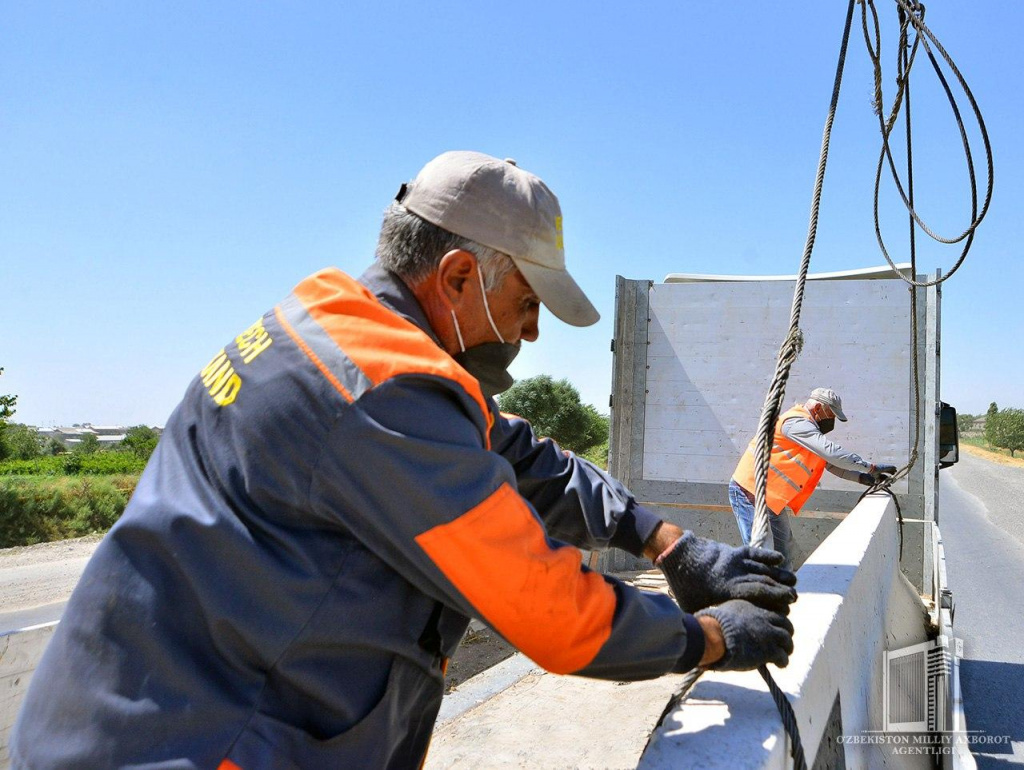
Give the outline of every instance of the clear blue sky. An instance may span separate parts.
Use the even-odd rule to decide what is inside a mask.
[[[0,261],[3,291],[0,301],[0,392],[19,395],[17,421],[37,424],[163,424],[192,376],[222,347],[310,273],[331,264],[358,275],[371,260],[381,214],[399,186],[433,156],[448,149],[474,149],[509,158],[544,178],[562,201],[568,263],[604,317],[592,329],[574,329],[543,313],[540,342],[527,346],[512,369],[517,378],[542,373],[571,379],[587,401],[607,410],[615,275],[660,280],[669,272],[794,274],[806,235],[810,196],[846,6],[841,0],[779,3],[554,3],[529,0],[515,3],[367,2],[5,3],[0,10]],[[943,289],[943,398],[967,412],[1024,404],[1021,342],[1022,104],[1024,3],[933,0],[927,20],[963,70],[983,110],[995,150],[996,196],[966,264]],[[812,272],[881,265],[871,218],[871,192],[880,136],[870,108],[871,76],[859,25],[854,31],[834,137]],[[957,132],[925,60],[920,60],[914,87],[919,208],[943,234],[959,234],[969,219],[967,184]],[[887,231],[897,261],[906,260],[906,221],[889,184],[884,187]],[[882,0],[887,95],[893,95],[895,6]],[[921,247],[919,266],[949,268],[959,251]],[[905,345],[902,332],[877,344]]]

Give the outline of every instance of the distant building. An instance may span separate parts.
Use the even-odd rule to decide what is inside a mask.
[[[125,439],[128,428],[121,426],[95,426],[89,423],[84,423],[66,427],[36,428],[37,433],[43,438],[53,438],[69,449],[79,445],[86,435],[94,435],[101,446],[107,447],[116,446]],[[159,436],[162,432],[162,428],[153,427],[154,432]]]
[[[964,437],[971,438],[979,438],[984,437],[987,415],[981,415],[976,417],[971,425],[963,434]]]

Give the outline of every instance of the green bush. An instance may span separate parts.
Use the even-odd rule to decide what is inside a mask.
[[[87,477],[5,476],[0,479],[0,548],[29,545],[107,531],[122,514],[138,480],[138,475],[113,475],[102,477]]]
[[[38,457],[30,460],[7,460],[0,462],[0,476],[115,475],[140,474],[146,464],[146,459],[128,451],[106,451],[92,454],[67,453],[63,455]]]
[[[61,456],[60,470],[63,474],[70,475],[79,474],[82,468],[83,454],[79,453],[71,453]]]
[[[35,429],[23,424],[0,421],[0,458],[11,459],[30,459],[42,455],[43,441]]]
[[[30,460],[5,460],[0,463],[0,476],[25,475],[39,475],[56,476],[64,473],[64,459],[66,455],[35,458]]]

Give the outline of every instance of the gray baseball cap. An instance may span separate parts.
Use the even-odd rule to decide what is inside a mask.
[[[541,179],[517,166],[512,159],[501,160],[478,152],[452,151],[444,153],[427,163],[412,182],[403,185],[395,201],[409,211],[446,230],[508,255],[545,306],[557,317],[574,326],[588,326],[598,321],[601,316],[565,268],[561,211],[557,198]]]
[[[831,409],[839,420],[844,422],[848,420],[842,409],[842,403],[840,397],[834,390],[825,388],[815,388],[810,395],[810,399],[827,406]]]

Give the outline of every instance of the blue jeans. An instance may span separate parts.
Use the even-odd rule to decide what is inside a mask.
[[[749,544],[753,522],[755,515],[754,494],[741,487],[735,480],[731,480],[729,487],[729,498],[744,544]],[[790,555],[791,529],[788,509],[784,508],[778,516],[769,510],[768,518],[775,550],[783,554],[785,561],[783,565],[786,569],[792,569],[792,564]]]

